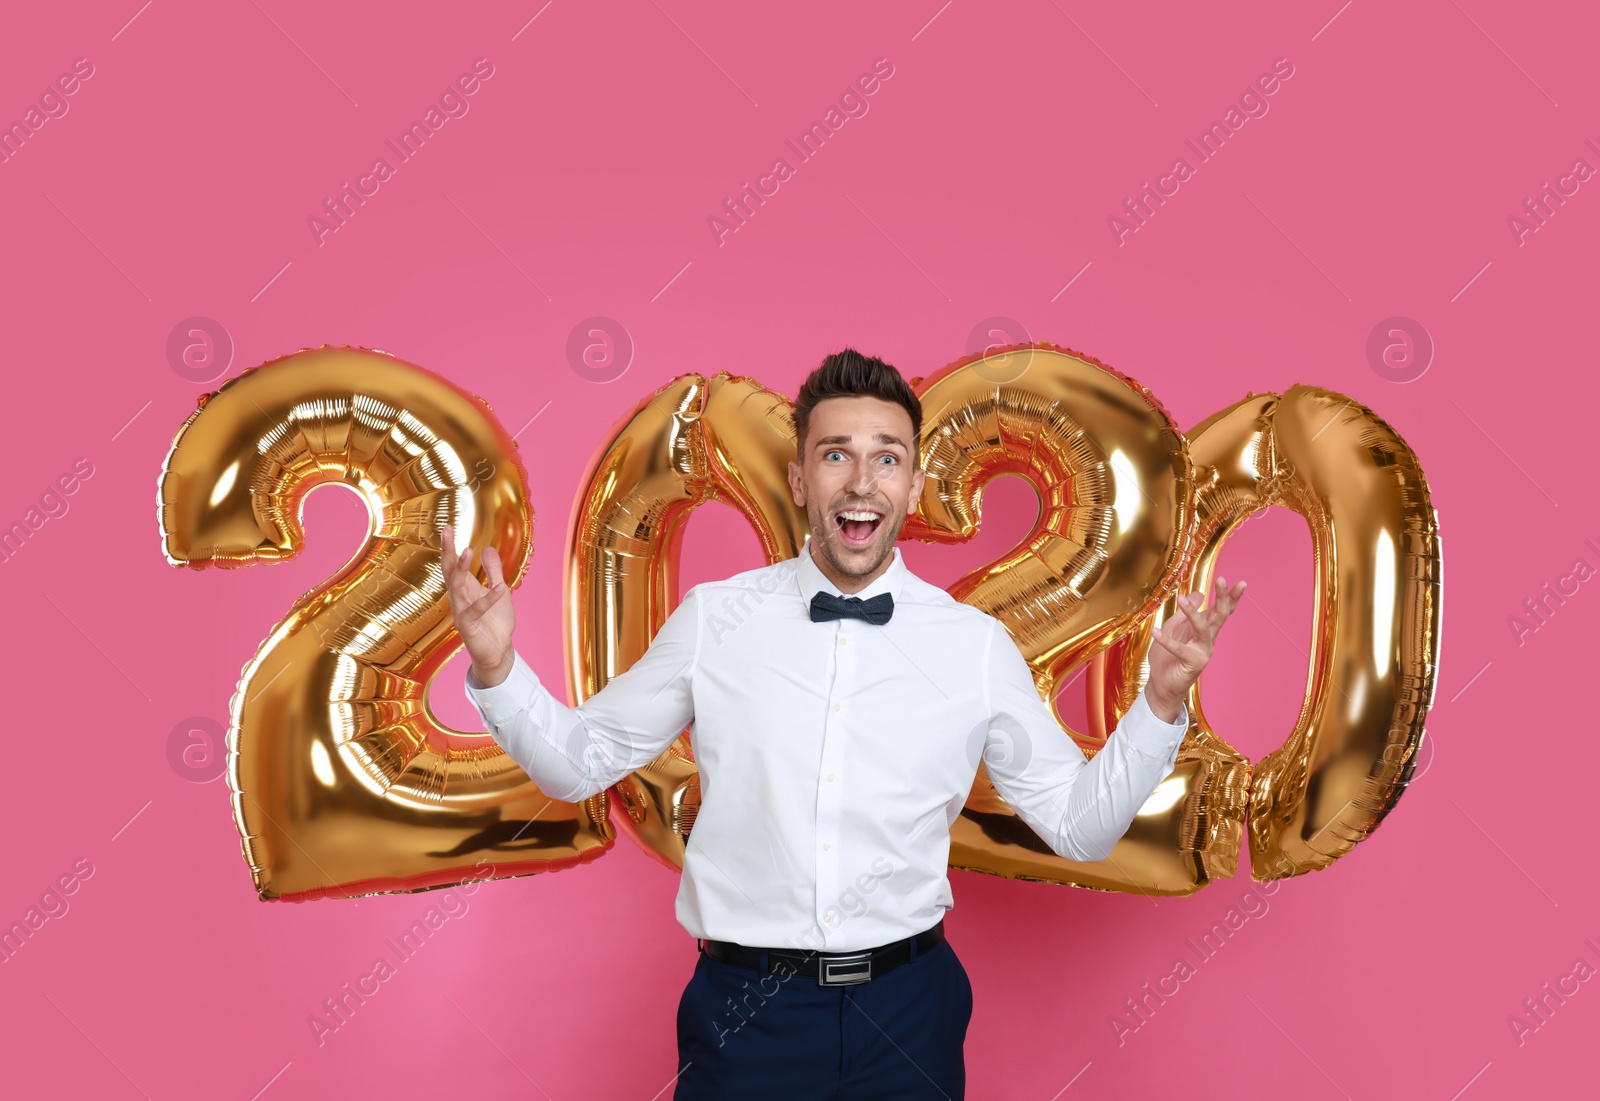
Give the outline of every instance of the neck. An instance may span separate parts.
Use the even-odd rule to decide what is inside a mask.
[[[838,572],[826,555],[817,552],[818,540],[813,532],[811,553],[812,561],[830,582],[842,593],[849,595],[859,592],[871,584],[885,573],[894,562],[893,548],[881,564],[870,574],[857,576]]]

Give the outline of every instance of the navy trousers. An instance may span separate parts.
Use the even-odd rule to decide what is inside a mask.
[[[822,987],[815,978],[787,973],[783,961],[772,961],[768,974],[700,955],[677,1012],[679,1066],[673,1101],[940,1101],[958,1101],[964,1097],[965,1077],[963,1046],[973,1006],[970,979],[948,940],[868,983]]]

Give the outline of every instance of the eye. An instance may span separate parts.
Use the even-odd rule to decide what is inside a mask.
[[[894,464],[898,464],[899,460],[897,456],[890,454],[886,454],[880,457],[886,462],[892,465]]]
[[[835,456],[842,456],[842,452],[836,449],[833,449],[826,452],[824,456],[825,459],[831,459]]]

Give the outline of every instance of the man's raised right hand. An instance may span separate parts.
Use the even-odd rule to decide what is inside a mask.
[[[504,581],[498,551],[492,546],[485,547],[481,560],[489,583],[486,587],[473,575],[474,553],[470,545],[457,554],[452,526],[446,525],[442,528],[443,571],[454,624],[472,660],[474,676],[483,687],[492,687],[503,682],[515,662],[512,640],[515,618],[509,590]]]

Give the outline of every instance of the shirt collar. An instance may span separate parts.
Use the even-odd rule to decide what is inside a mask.
[[[860,592],[849,594],[842,593],[814,562],[811,552],[811,538],[809,534],[797,557],[796,579],[800,594],[807,607],[817,592],[824,591],[837,596],[854,596],[865,600],[882,593],[888,593],[899,599],[908,570],[903,561],[900,548],[892,548],[892,560],[883,573]]]

